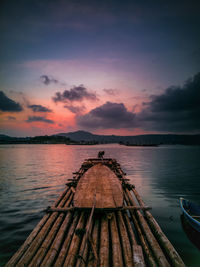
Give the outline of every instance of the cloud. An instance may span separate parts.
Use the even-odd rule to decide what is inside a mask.
[[[3,91],[0,91],[0,110],[4,112],[19,112],[23,110],[22,106],[18,103],[11,99],[6,96]]]
[[[46,75],[42,75],[41,77],[40,75],[40,79],[43,84],[48,85],[52,83],[56,84],[59,83],[58,80],[55,79],[51,77]]]
[[[51,124],[54,124],[54,121],[49,119],[44,118],[46,117],[34,116],[29,116],[27,120],[25,121],[29,123],[34,122],[43,122]]]
[[[136,127],[150,132],[155,131],[177,133],[198,133],[200,129],[200,72],[192,78],[186,81],[183,86],[173,86],[166,88],[162,94],[158,95],[153,95],[148,102],[143,103],[143,109],[137,113],[128,111],[123,103],[119,103],[107,102],[84,115],[77,115],[76,117],[78,126],[90,129],[99,129],[97,128],[106,129],[134,128]]]
[[[100,128],[105,129],[114,128],[112,129],[128,128],[132,128],[136,126],[135,121],[135,114],[131,112],[128,111],[123,103],[119,103],[107,102],[106,103],[92,110],[88,113],[84,115],[80,116],[77,116],[77,122],[79,126],[92,129]]]
[[[45,107],[41,105],[28,105],[28,108],[32,109],[33,112],[52,112],[52,110]]]
[[[104,92],[109,95],[114,96],[118,94],[118,90],[116,89],[103,89]]]
[[[57,92],[56,93],[54,97],[52,98],[54,102],[64,102],[64,103],[69,101],[71,102],[75,101],[79,101],[79,102],[85,99],[90,100],[97,100],[97,97],[95,93],[89,92],[88,91],[83,85],[78,85],[80,86],[75,86],[69,90],[64,90],[63,93]]]
[[[138,113],[137,119],[142,122],[147,122],[149,128],[150,126],[153,130],[168,131],[196,131],[200,130],[200,72],[192,78],[186,81],[182,87],[178,86],[173,86],[165,90],[163,94],[159,95],[155,95],[151,96],[151,101],[143,103],[144,107],[143,111],[139,114]]]
[[[85,110],[85,106],[77,106],[69,105],[65,105],[64,108],[66,108],[71,111],[71,112],[75,114],[79,114],[83,112]]]

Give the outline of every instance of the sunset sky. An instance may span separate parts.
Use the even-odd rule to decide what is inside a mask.
[[[47,0],[3,0],[0,5],[0,134],[6,134],[12,136],[29,136],[59,133],[80,130],[84,130],[100,134],[108,134],[129,135],[155,133],[200,133],[200,6],[199,1],[164,1],[109,0],[105,1]]]

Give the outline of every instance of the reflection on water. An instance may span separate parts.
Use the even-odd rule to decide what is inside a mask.
[[[185,233],[191,242],[200,250],[200,232],[199,232],[192,227],[191,226],[187,221],[184,216],[185,215],[181,214],[180,218],[183,229]]]
[[[51,205],[62,191],[68,178],[72,178],[72,172],[77,171],[85,158],[92,157],[96,157],[99,150],[104,150],[106,153],[105,157],[112,157],[117,159],[133,184],[135,184],[137,189],[147,204],[153,207],[152,212],[168,237],[182,257],[188,266],[197,266],[200,261],[200,255],[199,251],[188,239],[182,229],[180,219],[179,197],[182,196],[195,202],[200,202],[200,184],[199,180],[200,176],[200,149],[197,147],[171,146],[151,147],[130,147],[114,145],[78,146],[54,145],[0,145],[0,233],[0,266],[2,266],[23,242],[34,227],[44,214],[43,211],[46,207]]]

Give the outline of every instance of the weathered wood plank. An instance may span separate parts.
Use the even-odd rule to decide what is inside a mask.
[[[100,259],[99,266],[102,267],[108,267],[109,265],[109,237],[108,224],[108,220],[105,215],[105,217],[102,218],[101,223],[101,228],[100,245]]]
[[[74,197],[74,206],[81,208],[88,208],[93,206],[94,196],[96,193],[96,200],[95,207],[96,209],[100,208],[114,208],[123,206],[123,194],[122,190],[121,185],[115,174],[106,166],[99,163],[89,169],[83,176],[78,183],[76,191]]]
[[[111,243],[112,249],[112,257],[113,267],[119,267],[123,266],[122,251],[121,249],[119,235],[117,226],[116,217],[114,213],[110,221],[111,237],[112,245]]]

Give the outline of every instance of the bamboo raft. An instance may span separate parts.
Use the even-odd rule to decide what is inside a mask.
[[[157,266],[185,266],[182,260],[159,226],[147,207],[133,185],[130,184],[119,164],[115,159],[106,158],[104,159],[92,158],[84,161],[79,171],[74,173],[73,179],[69,179],[65,190],[55,203],[53,207],[49,207],[44,216],[20,248],[9,261],[5,267],[18,266],[28,266],[32,267],[39,266],[89,266]]]

